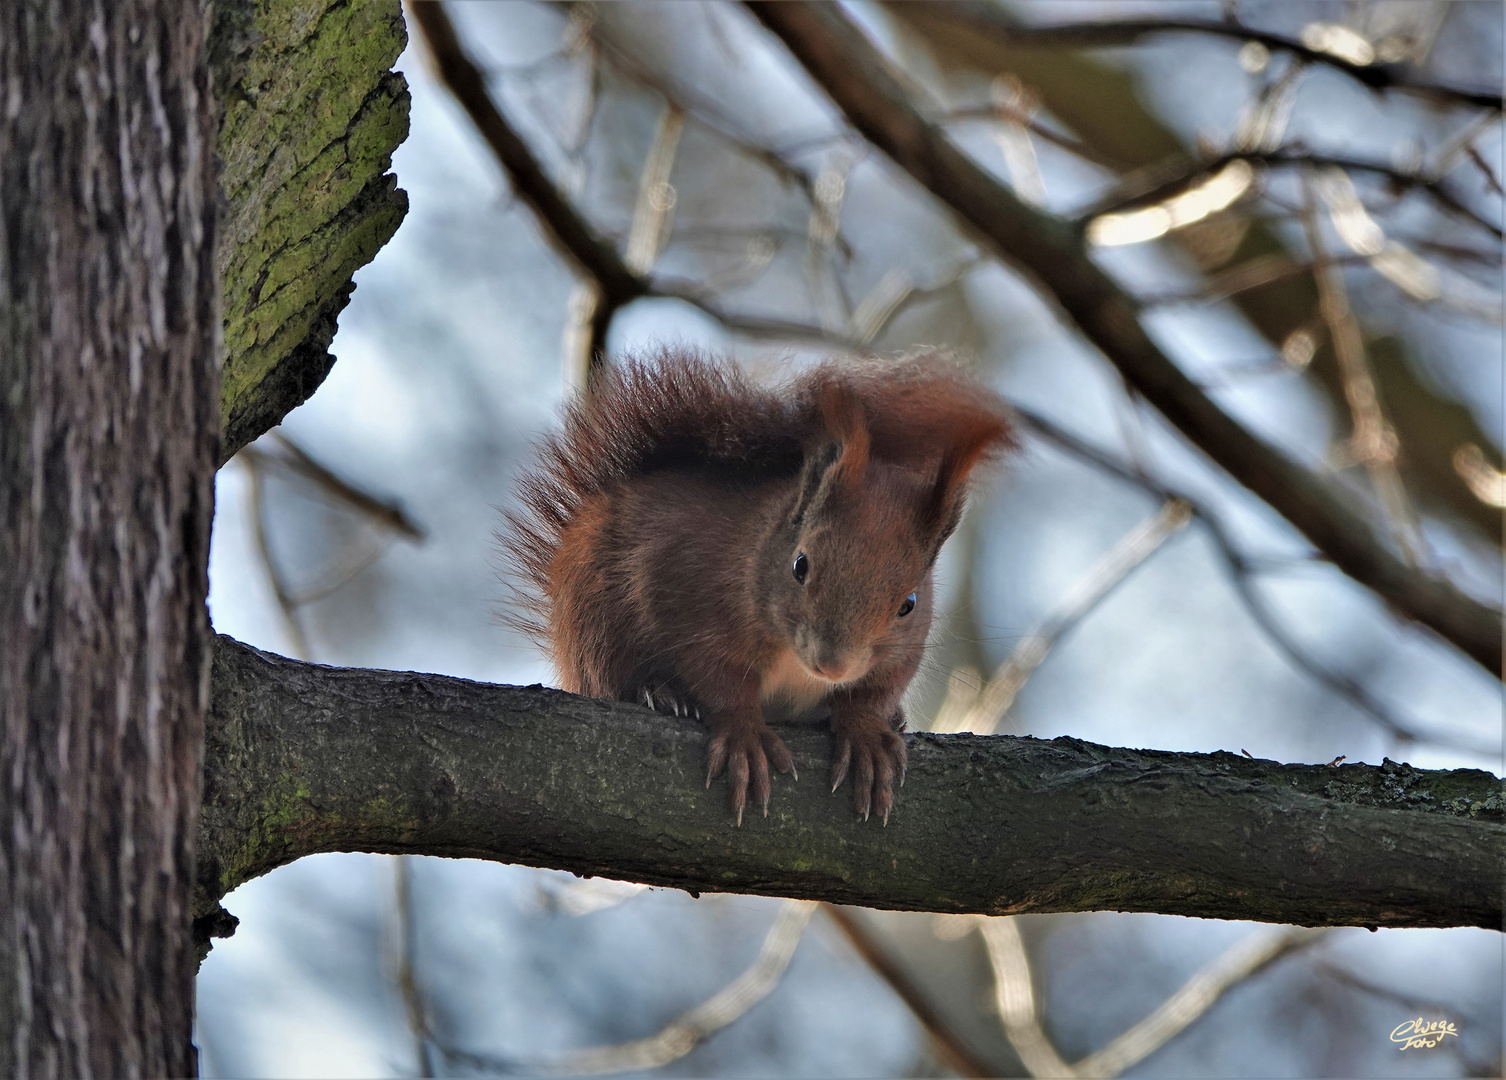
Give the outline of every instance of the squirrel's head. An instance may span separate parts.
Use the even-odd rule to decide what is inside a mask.
[[[896,651],[917,658],[931,623],[931,572],[940,547],[961,520],[967,474],[999,434],[956,432],[923,462],[894,463],[874,454],[863,404],[852,391],[839,383],[826,386],[821,397],[823,436],[807,453],[792,502],[762,551],[761,593],[774,626],[809,674],[835,684],[852,683]]]

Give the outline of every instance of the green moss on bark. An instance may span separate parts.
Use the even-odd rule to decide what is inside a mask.
[[[282,0],[219,0],[214,11],[212,58],[223,113],[219,141],[226,208],[221,218],[216,257],[221,275],[224,351],[221,409],[222,460],[271,427],[312,393],[328,372],[336,317],[350,299],[352,275],[392,236],[406,212],[407,198],[390,173],[391,155],[408,131],[409,95],[402,75],[389,70],[407,42],[399,0],[328,0],[297,4]]]

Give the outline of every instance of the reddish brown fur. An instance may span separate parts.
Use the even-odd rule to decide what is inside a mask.
[[[931,571],[937,552],[960,518],[968,476],[979,462],[1011,445],[1004,407],[992,393],[933,357],[900,363],[824,364],[773,390],[757,387],[735,370],[687,352],[666,350],[647,360],[628,360],[602,377],[588,400],[568,408],[562,432],[543,443],[538,464],[520,481],[521,510],[509,516],[505,542],[519,573],[524,603],[517,620],[547,647],[566,689],[706,715],[713,725],[708,777],[728,768],[739,821],[750,783],[755,798],[767,807],[770,760],[780,771],[794,771],[786,748],[766,724],[765,713],[829,712],[837,743],[833,786],[853,770],[858,810],[886,815],[905,764],[899,699],[918,665],[931,617]],[[803,555],[806,580],[796,581],[794,562]],[[913,591],[914,611],[897,615]]]

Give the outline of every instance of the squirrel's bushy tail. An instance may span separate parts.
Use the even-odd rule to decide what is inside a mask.
[[[508,512],[499,539],[512,571],[515,603],[505,621],[543,643],[548,621],[549,575],[565,531],[586,500],[632,478],[675,466],[720,468],[757,478],[795,473],[801,464],[802,445],[792,403],[772,391],[756,386],[731,364],[718,364],[693,351],[666,347],[644,357],[628,357],[602,370],[587,393],[565,407],[561,430],[541,440],[535,460],[517,481],[518,508]]]

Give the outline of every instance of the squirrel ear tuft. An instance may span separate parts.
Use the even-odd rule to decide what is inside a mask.
[[[943,454],[934,483],[920,513],[921,533],[927,538],[933,558],[960,522],[966,499],[967,480],[972,470],[986,455],[998,452],[1009,444],[1009,432],[1003,421],[995,417],[987,417],[962,434]]]
[[[855,489],[862,481],[868,465],[870,448],[870,435],[862,401],[851,387],[844,383],[832,381],[823,388],[820,401],[823,424],[827,437],[840,446],[840,456],[832,467],[832,479],[834,483],[849,490]]]

